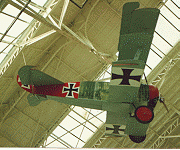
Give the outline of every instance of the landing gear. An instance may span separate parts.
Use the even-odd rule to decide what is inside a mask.
[[[149,123],[153,120],[154,116],[153,110],[149,107],[145,106],[142,106],[138,107],[135,111],[135,116],[136,120],[140,122],[141,123],[145,124]]]
[[[146,137],[146,135],[142,136],[137,136],[129,135],[129,137],[132,141],[136,143],[140,143],[144,141]]]

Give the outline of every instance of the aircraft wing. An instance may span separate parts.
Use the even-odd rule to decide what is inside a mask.
[[[142,136],[146,135],[146,132],[148,128],[149,124],[148,122],[148,124],[144,124],[140,123],[133,117],[130,117],[132,118],[128,120],[126,127],[125,134],[136,136]]]
[[[109,97],[109,101],[114,102],[127,102],[132,103],[137,100],[137,96],[141,83],[141,77],[142,77],[149,52],[151,43],[153,38],[153,35],[158,17],[160,11],[155,8],[145,8],[139,9],[139,3],[137,2],[125,3],[123,7],[121,26],[119,41],[118,50],[119,52],[118,61],[112,63],[112,75],[110,83],[109,93],[110,93]]]
[[[159,9],[153,8],[144,8],[138,9],[140,3],[136,2],[132,2],[130,3],[126,3],[123,7],[120,35],[118,48],[119,54],[118,60],[129,60],[127,59],[142,60],[145,64],[147,59],[152,41],[155,28],[160,11]]]
[[[106,129],[105,131],[105,135],[109,137],[121,137],[126,135],[141,136],[145,136],[146,134],[147,128],[148,130],[149,122],[148,124],[144,124],[140,123],[133,117],[127,116],[129,115],[124,115],[119,113],[111,112],[106,112],[109,113],[105,124]],[[126,107],[125,109],[127,109]]]
[[[109,107],[113,107],[113,109],[106,108],[108,111],[107,112],[107,116],[105,126],[105,135],[109,137],[121,137],[126,135],[137,136],[145,136],[149,125],[149,123],[145,124],[143,124],[137,121],[133,115],[132,117],[132,114],[134,111],[133,105],[128,103],[121,103],[115,102],[117,103],[111,103],[107,106]]]
[[[23,66],[18,72],[18,74],[20,78],[22,84],[25,85],[33,85],[37,86],[44,85],[51,85],[58,84],[62,84],[64,83],[60,81],[42,72],[38,70],[33,69],[34,67],[35,66],[30,66],[26,65],[28,66]]]

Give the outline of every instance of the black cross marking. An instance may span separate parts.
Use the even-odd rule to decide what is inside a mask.
[[[135,69],[122,69],[123,71],[123,75],[119,75],[112,73],[112,80],[117,79],[123,79],[119,85],[130,85],[129,80],[130,79],[136,80],[136,81],[140,82],[141,76],[130,76],[131,72]]]
[[[119,129],[120,126],[117,125],[113,125],[114,128],[112,128],[106,127],[106,130],[114,130],[113,133],[115,134],[119,134],[118,130],[119,131],[124,131],[124,129]]]
[[[68,94],[67,96],[73,96],[72,92],[73,94],[73,90],[74,92],[78,92],[78,88],[74,88],[72,87],[76,84],[71,83],[73,84],[69,84],[70,86],[70,88],[68,88],[64,87],[63,90],[65,93],[67,90]]]
[[[23,85],[22,83],[21,87],[25,88],[30,89],[30,85]]]

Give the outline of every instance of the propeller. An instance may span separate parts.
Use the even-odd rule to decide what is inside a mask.
[[[157,100],[161,101],[159,102],[163,104],[168,113],[169,113],[169,111],[166,104],[165,105],[165,101],[164,97],[161,96],[160,92],[159,93],[159,99]],[[160,91],[162,86],[164,83],[166,75],[166,71],[165,74],[161,79],[159,82],[160,82],[159,86],[158,90],[159,88],[159,92]],[[147,79],[145,75],[145,72],[144,74],[144,75],[146,82],[147,86],[148,84]]]
[[[162,96],[159,92],[159,99],[160,103],[162,103],[169,114],[169,111],[166,104],[165,103],[165,98],[163,97]],[[162,86],[163,86],[165,80],[165,76],[167,75],[164,75],[160,82],[160,85],[158,89],[159,89],[160,92]]]
[[[167,73],[169,70],[169,68],[167,68],[163,74],[164,74],[164,75],[159,82],[159,86],[158,87],[159,91],[160,91],[166,79]],[[162,93],[159,93],[159,99],[160,103],[162,103],[169,114],[169,111],[165,102],[165,98],[160,94]]]
[[[166,104],[165,105],[165,101],[164,97],[161,97],[160,95],[159,99],[160,103],[162,103],[166,109],[169,114],[169,111]]]

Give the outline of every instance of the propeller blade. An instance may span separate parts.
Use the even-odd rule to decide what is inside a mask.
[[[162,102],[168,113],[169,113],[169,111],[165,103],[163,102]]]
[[[160,103],[162,103],[166,109],[169,114],[169,111],[166,104],[165,105],[165,101],[164,98],[160,97]]]

